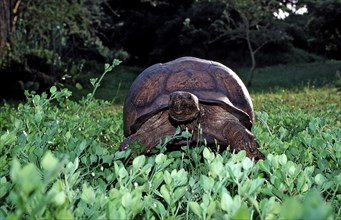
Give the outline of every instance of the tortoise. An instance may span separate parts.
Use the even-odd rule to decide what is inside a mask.
[[[254,115],[252,102],[248,91],[239,77],[232,70],[220,63],[193,57],[182,57],[169,62],[155,64],[144,70],[134,81],[125,100],[123,112],[123,122],[125,139],[121,144],[119,150],[126,150],[133,142],[138,141],[147,148],[144,153],[149,153],[151,149],[160,143],[160,138],[174,135],[177,129],[192,131],[193,134],[190,141],[191,145],[204,140],[211,148],[219,145],[221,150],[229,147],[235,151],[245,150],[248,157],[253,158],[257,161],[264,158],[258,148],[259,146],[251,132]],[[184,144],[184,140],[177,140],[169,144],[173,146],[180,146]]]

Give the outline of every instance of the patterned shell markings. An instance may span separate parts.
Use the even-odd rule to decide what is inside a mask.
[[[254,119],[253,109],[250,96],[245,86],[237,75],[231,70],[225,66],[216,62],[190,57],[184,57],[162,64],[156,64],[146,69],[136,78],[131,87],[124,106],[124,135],[128,136],[136,132],[143,123],[149,118],[158,112],[168,107],[169,94],[175,91],[188,91],[196,95],[201,103],[202,102],[221,105],[228,111],[237,116],[242,123],[250,130]]]

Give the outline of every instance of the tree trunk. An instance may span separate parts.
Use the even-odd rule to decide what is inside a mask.
[[[4,55],[5,51],[5,46],[9,39],[11,33],[14,29],[15,21],[16,21],[18,8],[19,8],[20,0],[1,0],[0,3],[0,57],[1,59]]]
[[[10,30],[10,26],[8,25],[10,20],[10,10],[9,3],[7,0],[3,0],[1,1],[0,2],[0,58],[2,57],[4,53],[4,49],[6,41],[7,41]]]
[[[245,39],[247,43],[248,48],[251,60],[251,65],[249,73],[250,75],[249,80],[247,84],[248,87],[250,87],[252,86],[252,82],[254,74],[254,72],[256,64],[255,54],[256,52],[253,48],[251,43],[250,34],[250,29],[249,22],[245,16],[242,16],[244,24],[245,24]]]
[[[249,80],[247,84],[248,87],[251,87],[252,85],[254,74],[255,66],[256,68],[255,52],[253,49],[249,38],[246,39],[248,47],[251,60],[251,66],[249,72]]]

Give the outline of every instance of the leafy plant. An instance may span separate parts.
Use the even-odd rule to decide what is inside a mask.
[[[262,111],[256,111],[257,121],[252,129],[267,159],[254,164],[246,155],[245,150],[235,154],[228,151],[213,151],[201,143],[193,149],[187,145],[169,152],[165,147],[167,142],[178,137],[190,138],[190,133],[177,131],[174,135],[161,141],[155,154],[135,156],[132,160],[132,150],[116,151],[122,139],[122,111],[113,111],[110,102],[93,99],[94,94],[105,74],[118,64],[114,62],[107,65],[101,78],[95,81],[93,93],[78,102],[70,101],[70,91],[51,87],[49,95],[28,93],[26,102],[14,107],[7,104],[1,106],[0,117],[0,213],[0,219],[45,218],[78,219],[82,218],[135,219],[169,219],[173,218],[200,219],[296,219],[309,218],[332,219],[341,215],[340,165],[341,161],[340,146],[341,134],[339,117],[340,111],[338,100],[332,89],[325,88],[315,92],[309,88],[299,93],[288,91],[264,96],[256,95],[255,106]],[[329,105],[313,100],[314,108],[301,103],[301,107],[292,106],[287,96],[299,97],[307,96],[307,92],[316,98],[325,93],[329,94]],[[143,147],[136,143],[137,148]]]

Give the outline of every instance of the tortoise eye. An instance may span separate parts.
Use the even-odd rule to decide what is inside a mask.
[[[191,95],[188,95],[187,98],[189,100],[193,99],[192,98]]]

